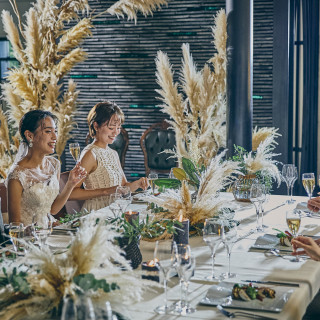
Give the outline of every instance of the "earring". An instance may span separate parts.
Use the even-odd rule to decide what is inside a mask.
[[[33,142],[31,138],[28,145],[31,149],[33,146]]]

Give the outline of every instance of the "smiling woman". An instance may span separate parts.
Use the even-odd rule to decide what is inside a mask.
[[[96,210],[109,205],[110,195],[116,192],[116,189],[119,185],[124,186],[129,186],[132,192],[139,188],[146,189],[148,186],[148,181],[144,177],[131,183],[127,181],[120,163],[119,157],[117,152],[109,147],[109,144],[112,144],[117,136],[120,132],[122,123],[124,122],[124,114],[116,104],[107,101],[99,103],[92,108],[87,117],[90,135],[95,140],[83,150],[80,157],[80,165],[85,168],[88,173],[87,177],[84,181],[84,189],[81,188],[81,181],[73,191],[70,197],[71,200],[86,200],[82,208],[89,211]]]
[[[85,170],[78,165],[70,173],[68,181],[65,187],[59,195],[60,161],[49,155],[54,153],[57,138],[56,127],[57,118],[50,112],[41,110],[33,110],[25,114],[22,118],[19,125],[19,130],[22,140],[14,163],[11,168],[6,181],[8,192],[8,210],[10,222],[20,222],[26,225],[36,222],[42,226],[46,225],[48,221],[48,214],[56,214],[62,208],[76,184],[86,176]]]

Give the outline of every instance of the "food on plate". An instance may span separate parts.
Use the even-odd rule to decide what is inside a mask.
[[[291,242],[293,238],[293,235],[289,232],[287,231],[283,232],[280,230],[274,228],[274,230],[278,231],[277,238],[279,238],[280,244],[280,245],[285,246],[291,247]]]
[[[237,300],[249,301],[257,299],[261,301],[265,298],[271,298],[271,299],[275,298],[275,290],[272,289],[267,287],[256,287],[252,285],[252,283],[247,284],[236,284],[233,286],[232,293],[233,298]]]

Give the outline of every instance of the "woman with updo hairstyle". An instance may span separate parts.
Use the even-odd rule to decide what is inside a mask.
[[[55,158],[49,155],[54,153],[57,139],[57,130],[56,132],[57,119],[55,115],[48,111],[38,110],[33,110],[26,113],[20,121],[19,128],[19,132],[22,139],[16,158],[9,172],[6,182],[8,193],[8,213],[10,222],[22,223],[26,226],[36,222],[40,226],[46,226],[51,218],[51,214],[56,214],[63,207],[76,184],[86,176],[85,170],[78,165],[70,172],[69,178],[62,192],[59,195],[60,162]]]
[[[115,193],[118,186],[129,186],[131,191],[135,191],[139,188],[146,189],[149,183],[145,177],[130,183],[126,179],[117,152],[109,147],[109,144],[112,144],[119,133],[124,120],[124,114],[116,104],[107,101],[96,104],[90,111],[87,117],[90,135],[94,139],[92,143],[85,147],[82,152],[80,158],[80,164],[89,173],[84,181],[84,190],[81,186],[81,183],[74,189],[69,200],[86,200],[82,208],[89,211],[99,209],[109,205],[110,194]]]

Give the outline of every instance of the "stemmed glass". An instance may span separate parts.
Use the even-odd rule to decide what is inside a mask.
[[[222,241],[227,249],[228,261],[228,272],[224,273],[223,275],[224,279],[227,279],[235,277],[236,275],[235,273],[231,273],[231,253],[233,246],[237,240],[237,223],[236,221],[226,220],[223,225]]]
[[[301,222],[301,216],[299,211],[297,210],[288,210],[286,213],[286,220],[288,227],[292,234],[294,238],[296,237],[298,232],[300,228]],[[296,257],[291,259],[290,261],[295,262],[299,262],[302,260],[296,256]]]
[[[309,199],[310,200],[312,196],[313,191],[315,187],[315,178],[314,173],[304,173],[302,176],[302,182],[305,189],[308,195]]]
[[[113,214],[115,218],[118,218],[121,214],[121,209],[119,201],[121,201],[121,195],[118,193],[113,193],[115,194],[110,194],[109,199],[109,207]]]
[[[23,237],[24,227],[25,226],[21,223],[19,222],[11,222],[9,225],[9,234],[11,242],[13,246],[13,250],[16,252],[18,252],[19,246],[19,241],[18,239]]]
[[[164,301],[164,305],[157,307],[154,311],[159,314],[166,314],[172,311],[173,307],[169,307],[167,299],[167,282],[169,279],[171,270],[176,266],[177,260],[177,247],[175,242],[169,241],[161,242],[157,241],[155,246],[154,255],[154,261],[156,261],[156,265],[160,272],[163,278],[165,298]]]
[[[211,251],[212,264],[211,275],[205,278],[208,280],[218,280],[221,278],[214,275],[214,267],[216,250],[221,243],[222,242],[222,238],[223,226],[220,220],[216,219],[206,219],[204,225],[203,234],[203,238],[204,242],[208,245]]]
[[[256,232],[263,232],[263,226],[261,216],[262,218],[262,212],[260,216],[260,207],[261,209],[263,203],[266,199],[266,195],[265,186],[261,184],[254,184],[251,186],[250,193],[250,200],[254,205],[256,210],[257,224],[256,228]]]
[[[284,164],[282,170],[282,177],[285,182],[287,186],[287,192],[289,198],[290,195],[290,189],[291,185],[295,179],[295,166],[292,164]],[[288,203],[290,203],[290,201],[288,198],[287,202]]]
[[[129,186],[118,186],[116,189],[116,195],[117,193],[120,197],[120,199],[117,199],[117,203],[119,204],[121,212],[123,213],[129,205],[131,202],[131,191]]]
[[[33,218],[32,229],[33,227],[33,234],[40,248],[42,248],[46,243],[48,237],[52,232],[53,221],[52,220],[48,214],[48,219],[45,221],[44,221],[42,226],[37,226],[36,222],[35,221],[35,215]]]
[[[70,297],[65,297],[63,301],[63,304],[61,316],[61,320],[95,320],[96,318],[93,305],[91,298],[85,295],[84,295],[79,296],[74,298]]]
[[[297,167],[294,166],[293,169],[293,178],[290,186],[291,190],[290,195],[291,193],[291,198],[289,203],[291,203],[291,204],[295,202],[295,200],[293,198],[293,190],[294,184],[298,177],[298,172]]]
[[[79,143],[70,143],[69,145],[69,149],[70,153],[75,161],[76,161],[77,164],[80,158],[80,147]]]
[[[152,188],[152,192],[154,195],[155,191],[155,187],[154,180],[157,180],[158,178],[158,174],[154,173],[150,173],[148,176],[148,179],[150,184]]]
[[[177,260],[176,267],[180,281],[181,297],[180,301],[176,304],[174,314],[185,315],[193,313],[197,310],[191,307],[187,301],[189,281],[193,274],[195,267],[196,262],[195,257],[191,254],[191,250],[189,245],[179,244],[177,246]]]

